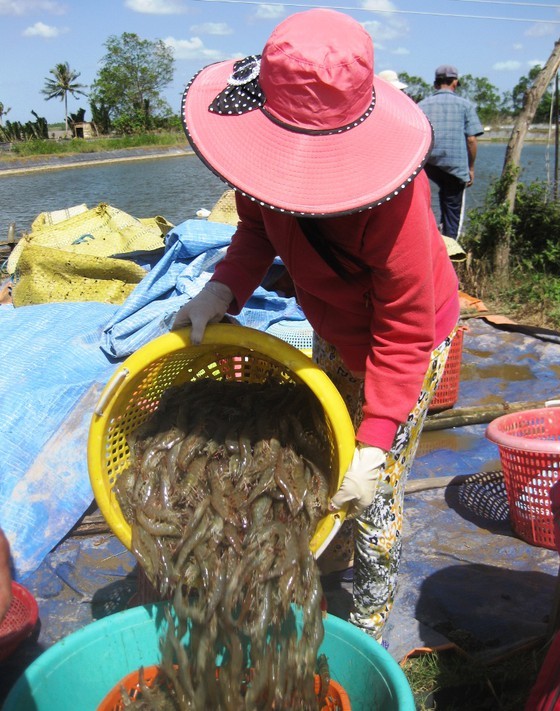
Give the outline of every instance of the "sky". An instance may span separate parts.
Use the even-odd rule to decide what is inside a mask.
[[[64,121],[64,103],[58,99],[46,100],[41,91],[55,64],[68,62],[72,70],[80,73],[78,82],[89,87],[96,77],[106,51],[105,43],[111,35],[119,37],[124,32],[137,34],[141,39],[162,40],[173,49],[175,60],[174,80],[163,95],[178,114],[183,88],[200,68],[216,61],[259,53],[275,26],[288,15],[314,7],[329,7],[347,13],[365,26],[374,40],[375,72],[390,69],[421,77],[431,85],[436,65],[454,64],[460,73],[486,78],[502,93],[510,90],[536,64],[544,65],[560,36],[560,3],[550,0],[517,2],[506,0],[328,0],[323,4],[310,0],[263,4],[253,0],[0,0],[0,101],[8,111],[3,119],[25,122],[33,119],[32,110],[52,123]],[[68,96],[69,113],[84,107],[86,120],[91,118],[87,97]]]

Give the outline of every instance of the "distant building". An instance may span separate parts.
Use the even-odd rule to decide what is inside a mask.
[[[96,137],[98,134],[95,124],[92,122],[78,122],[71,125],[75,138],[82,138],[84,139]]]

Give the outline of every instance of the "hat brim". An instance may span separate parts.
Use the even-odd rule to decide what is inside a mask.
[[[197,74],[184,92],[182,107],[183,125],[191,147],[215,173],[235,189],[270,208],[302,215],[339,215],[373,207],[388,200],[409,184],[424,165],[432,146],[432,128],[426,116],[409,97],[385,82],[379,81],[375,84],[376,102],[372,113],[359,125],[340,133],[326,135],[297,132],[285,128],[272,121],[259,109],[239,115],[220,115],[207,110],[215,97],[224,89],[233,70],[233,60],[207,66]]]

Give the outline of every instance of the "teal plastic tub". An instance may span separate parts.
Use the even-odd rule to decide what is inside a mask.
[[[131,609],[96,621],[63,639],[42,654],[19,678],[5,701],[2,711],[95,711],[105,696],[124,676],[140,667],[160,662],[159,637],[165,627],[163,611],[164,602]],[[332,678],[343,686],[350,699],[352,711],[414,711],[415,707],[413,696],[405,675],[398,664],[382,646],[349,623],[328,614],[325,620],[325,637],[319,653],[326,653]]]

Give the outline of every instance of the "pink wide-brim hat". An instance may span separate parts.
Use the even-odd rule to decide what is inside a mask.
[[[199,157],[220,177],[232,187],[266,207],[298,215],[334,216],[371,208],[388,201],[411,182],[424,165],[432,146],[432,128],[425,115],[410,98],[383,80],[374,81],[372,40],[362,25],[343,13],[324,9],[314,9],[290,16],[276,27],[266,44],[261,57],[256,55],[240,62],[226,61],[207,66],[196,75],[184,92],[182,110],[183,124],[190,144]]]

